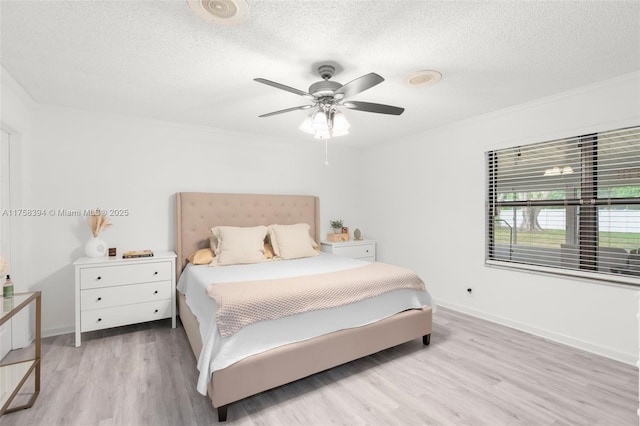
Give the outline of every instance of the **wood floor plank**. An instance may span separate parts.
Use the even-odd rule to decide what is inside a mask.
[[[229,408],[228,424],[236,426],[299,425],[527,425],[573,426],[577,425],[638,426],[638,368],[440,307],[434,317],[434,330],[430,346],[425,347],[419,339],[234,403]],[[217,414],[209,399],[197,393],[195,386],[197,379],[196,363],[182,328],[170,329],[170,320],[85,333],[81,348],[75,348],[73,334],[43,339],[41,393],[33,408],[0,417],[2,426],[77,425],[119,426],[124,425],[209,425],[217,423]],[[22,356],[24,351],[12,351],[5,361]]]

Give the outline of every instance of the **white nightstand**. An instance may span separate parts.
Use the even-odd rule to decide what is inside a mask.
[[[337,255],[372,262],[376,262],[376,242],[372,240],[352,240],[344,242],[337,242],[321,241],[321,251]]]
[[[91,258],[83,257],[74,262],[75,270],[75,347],[81,346],[81,333],[96,330],[172,317],[172,327],[176,328],[176,283],[175,262],[176,254],[172,252],[155,252],[153,257],[122,259],[121,255],[114,257]]]

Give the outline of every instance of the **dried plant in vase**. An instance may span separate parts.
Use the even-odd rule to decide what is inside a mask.
[[[108,217],[106,213],[103,212],[98,208],[92,212],[89,218],[89,223],[93,236],[97,238],[101,232],[111,225]]]
[[[101,257],[106,256],[108,249],[106,243],[99,238],[99,235],[108,227],[112,225],[106,213],[102,212],[98,207],[89,217],[88,221],[93,237],[85,246],[85,252],[88,257]]]

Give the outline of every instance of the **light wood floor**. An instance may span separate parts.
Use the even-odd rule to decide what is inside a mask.
[[[232,404],[229,409],[228,425],[612,425],[638,425],[638,368],[584,352],[446,309],[440,308],[434,316],[434,329],[430,347],[423,347],[420,339]],[[74,348],[72,334],[43,339],[42,391],[33,408],[5,415],[0,420],[1,425],[216,425],[217,416],[208,399],[196,392],[196,363],[182,328],[171,329],[169,320],[84,334],[82,347]]]

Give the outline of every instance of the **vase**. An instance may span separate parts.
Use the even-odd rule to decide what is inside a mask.
[[[85,246],[85,250],[86,256],[95,258],[96,257],[102,257],[106,256],[108,249],[107,244],[102,240],[97,237],[94,237],[88,241]]]
[[[339,234],[342,233],[342,228],[331,228],[333,229],[333,233],[335,234]]]

